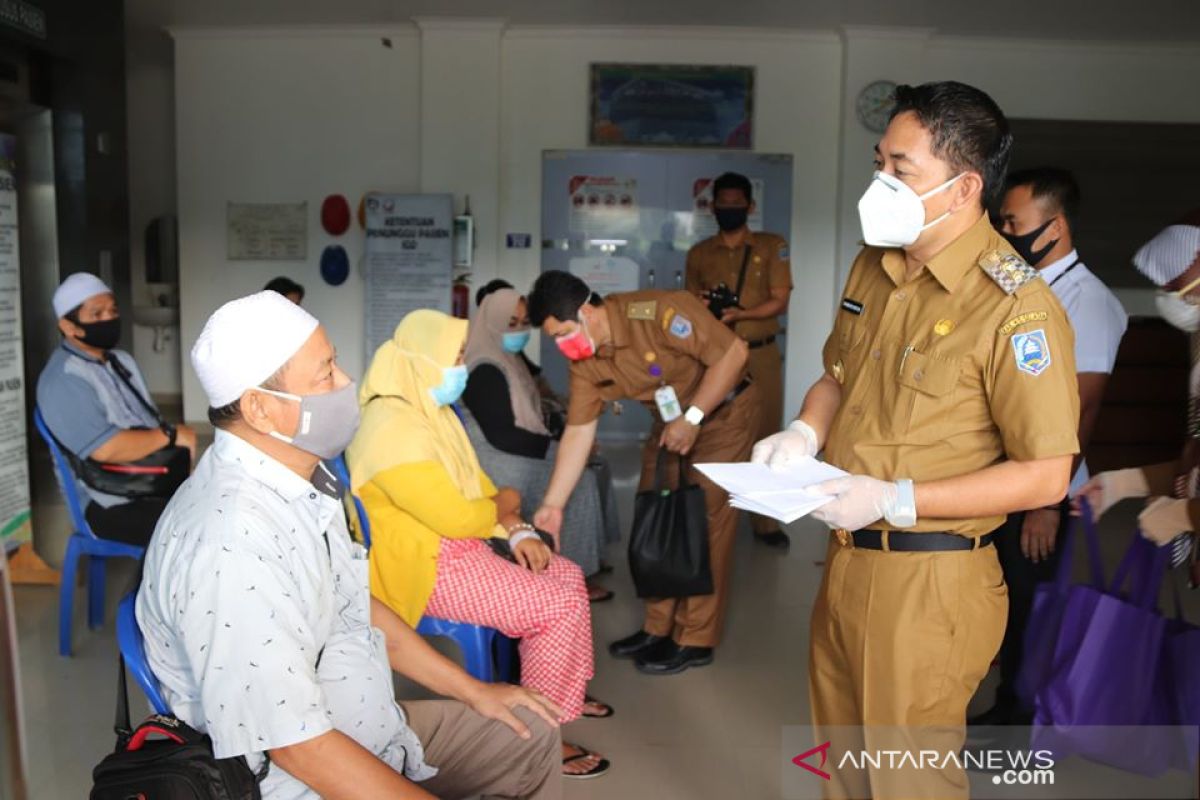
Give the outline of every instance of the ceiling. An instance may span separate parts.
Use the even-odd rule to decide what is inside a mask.
[[[165,47],[161,30],[168,25],[200,25],[213,26],[401,23],[417,16],[499,17],[515,25],[688,25],[836,29],[841,26],[894,26],[932,28],[941,34],[1051,39],[1088,39],[1112,41],[1160,41],[1200,44],[1200,0],[995,0],[904,0],[647,0],[203,0],[126,0],[127,26],[132,50],[147,52]]]

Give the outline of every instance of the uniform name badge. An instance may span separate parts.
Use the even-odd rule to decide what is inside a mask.
[[[664,385],[655,391],[654,398],[660,416],[664,423],[669,423],[682,416],[682,410],[675,391],[671,385]]]

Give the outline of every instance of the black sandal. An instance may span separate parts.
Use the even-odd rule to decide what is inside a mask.
[[[612,717],[616,710],[610,705],[602,701],[597,700],[589,695],[585,695],[584,705],[591,704],[602,706],[607,710],[603,713],[597,714],[590,714],[585,711],[581,712],[581,716],[589,718],[602,719]]]
[[[562,778],[585,780],[598,777],[605,774],[609,771],[611,764],[607,758],[600,757],[599,762],[591,770],[581,773],[572,773],[562,772]],[[571,744],[570,746],[579,749],[579,753],[562,759],[563,765],[598,755],[578,745]]]

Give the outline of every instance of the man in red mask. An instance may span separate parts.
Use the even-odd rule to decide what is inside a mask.
[[[748,458],[757,428],[754,418],[759,406],[757,389],[746,376],[748,346],[689,292],[654,290],[613,294],[601,300],[582,280],[564,271],[543,272],[528,295],[529,320],[554,339],[560,351],[571,361],[568,416],[549,487],[533,522],[558,537],[562,523],[562,509],[586,465],[604,403],[627,397],[642,402],[656,418],[643,453],[640,492],[652,487],[660,448],[689,457],[690,463],[743,461]],[[704,489],[714,593],[683,598],[648,598],[643,629],[609,646],[613,657],[635,659],[638,670],[648,674],[673,674],[710,663],[721,635],[738,511],[729,506],[727,493],[692,469],[688,480]],[[670,458],[669,485],[675,485],[678,460]]]

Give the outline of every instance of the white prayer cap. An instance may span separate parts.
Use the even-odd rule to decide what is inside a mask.
[[[1176,279],[1186,271],[1200,253],[1200,228],[1193,224],[1181,224],[1169,225],[1143,245],[1133,257],[1133,262],[1138,271],[1160,287]]]
[[[247,390],[259,386],[274,374],[305,344],[319,324],[315,317],[277,292],[264,290],[226,303],[210,316],[191,351],[193,367],[208,398],[210,407],[219,408],[234,402]]]
[[[93,274],[84,272],[77,272],[67,277],[56,290],[53,296],[52,303],[56,317],[61,318],[94,296],[112,293],[111,289],[101,280]]]

